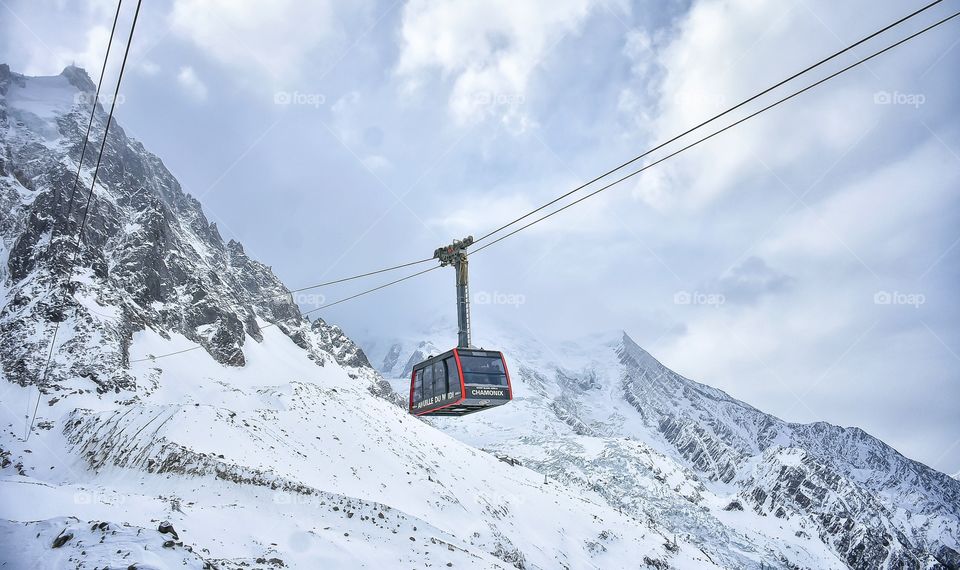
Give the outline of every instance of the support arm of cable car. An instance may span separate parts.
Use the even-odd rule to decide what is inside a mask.
[[[468,236],[462,240],[454,240],[452,244],[436,249],[433,256],[440,261],[441,266],[453,265],[455,269],[457,301],[458,331],[458,348],[472,348],[471,337],[468,274],[468,257],[466,248],[473,244],[474,240],[473,236]]]

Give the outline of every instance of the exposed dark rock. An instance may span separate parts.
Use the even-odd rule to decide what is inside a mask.
[[[732,500],[724,509],[726,511],[742,511],[744,510],[743,506],[740,501],[736,500]]]
[[[960,552],[949,547],[945,546],[941,546],[934,554],[935,559],[948,570],[960,570]]]
[[[336,361],[343,366],[355,368],[371,368],[370,364],[362,349],[343,333],[342,329],[335,325],[331,325],[318,318],[312,323],[311,328],[318,336],[323,344],[330,347]]]
[[[64,532],[57,536],[55,540],[53,541],[52,548],[60,548],[69,541],[73,539],[74,535],[69,532]]]
[[[162,534],[170,534],[175,540],[179,540],[179,536],[172,524],[168,521],[162,521],[158,527],[158,531]]]

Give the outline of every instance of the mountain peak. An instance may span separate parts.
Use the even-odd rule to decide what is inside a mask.
[[[82,92],[96,92],[96,86],[85,69],[72,64],[64,68],[60,75],[64,77],[75,87]]]
[[[235,254],[245,254],[244,249],[242,244],[234,239],[230,239],[227,243],[227,249],[231,252]]]
[[[626,331],[622,331],[621,340],[617,352],[622,361],[632,360],[639,368],[653,368],[657,370],[666,368],[663,364],[633,340]]]
[[[621,338],[621,342],[624,347],[635,347],[636,349],[643,350],[629,335],[625,330],[621,330],[617,332]]]

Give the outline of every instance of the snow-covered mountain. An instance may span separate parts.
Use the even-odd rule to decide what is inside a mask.
[[[271,269],[247,256],[239,242],[226,242],[156,156],[113,124],[75,268],[69,265],[86,195],[67,211],[93,84],[83,71],[72,67],[55,77],[26,77],[0,67],[0,370],[0,568],[188,567],[245,568],[469,567],[480,568],[700,568],[717,566],[701,548],[683,536],[665,533],[660,522],[612,507],[603,495],[498,459],[408,415],[356,345],[335,326],[305,319]],[[42,373],[56,321],[60,325],[49,375]],[[92,171],[87,165],[81,174],[81,192],[90,185]],[[99,108],[93,133],[102,133],[106,115]]]
[[[909,459],[858,428],[843,428],[824,423],[792,424],[762,412],[720,391],[673,373],[620,331],[555,345],[538,342],[531,333],[504,332],[488,327],[475,330],[476,337],[508,354],[516,400],[506,407],[459,419],[439,418],[430,422],[463,441],[519,460],[525,465],[579,487],[600,493],[609,503],[639,517],[648,516],[674,533],[687,536],[720,564],[743,568],[751,560],[778,560],[801,567],[821,568],[833,563],[855,568],[960,568],[960,485],[957,480]],[[401,394],[407,389],[410,365],[424,354],[452,343],[453,331],[440,328],[410,340],[365,343],[368,355]]]
[[[82,70],[70,67],[56,77],[25,77],[0,66],[0,407],[0,568],[188,567],[245,568],[387,567],[564,568],[958,568],[958,481],[909,460],[862,431],[821,424],[790,425],[719,392],[672,373],[620,332],[550,347],[522,334],[490,338],[508,352],[517,400],[506,407],[464,418],[424,421],[408,416],[372,361],[405,394],[405,378],[416,360],[449,347],[451,333],[439,330],[410,341],[370,344],[366,354],[335,325],[305,319],[278,278],[234,241],[226,242],[159,160],[113,124],[75,269],[70,263],[86,193],[67,211],[93,84]],[[60,323],[50,374],[41,376],[55,322]],[[79,188],[89,188],[92,171],[85,166]],[[94,124],[94,137],[104,129],[102,108]],[[23,440],[37,405],[35,428]]]

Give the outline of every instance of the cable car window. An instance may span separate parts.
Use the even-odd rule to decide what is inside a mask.
[[[427,400],[433,397],[433,366],[428,366],[423,369],[423,399]]]
[[[460,380],[455,358],[449,356],[445,361],[447,377],[447,390],[459,394],[460,392]]]
[[[443,362],[439,360],[433,364],[433,396],[444,397],[447,391],[446,380],[446,375]]]
[[[499,355],[481,356],[473,356],[461,355],[460,362],[463,369],[464,380],[466,384],[480,384],[506,386],[507,382],[506,375],[502,360]]]
[[[423,398],[423,369],[417,371],[414,386],[414,395],[413,397],[414,401],[421,401]]]

